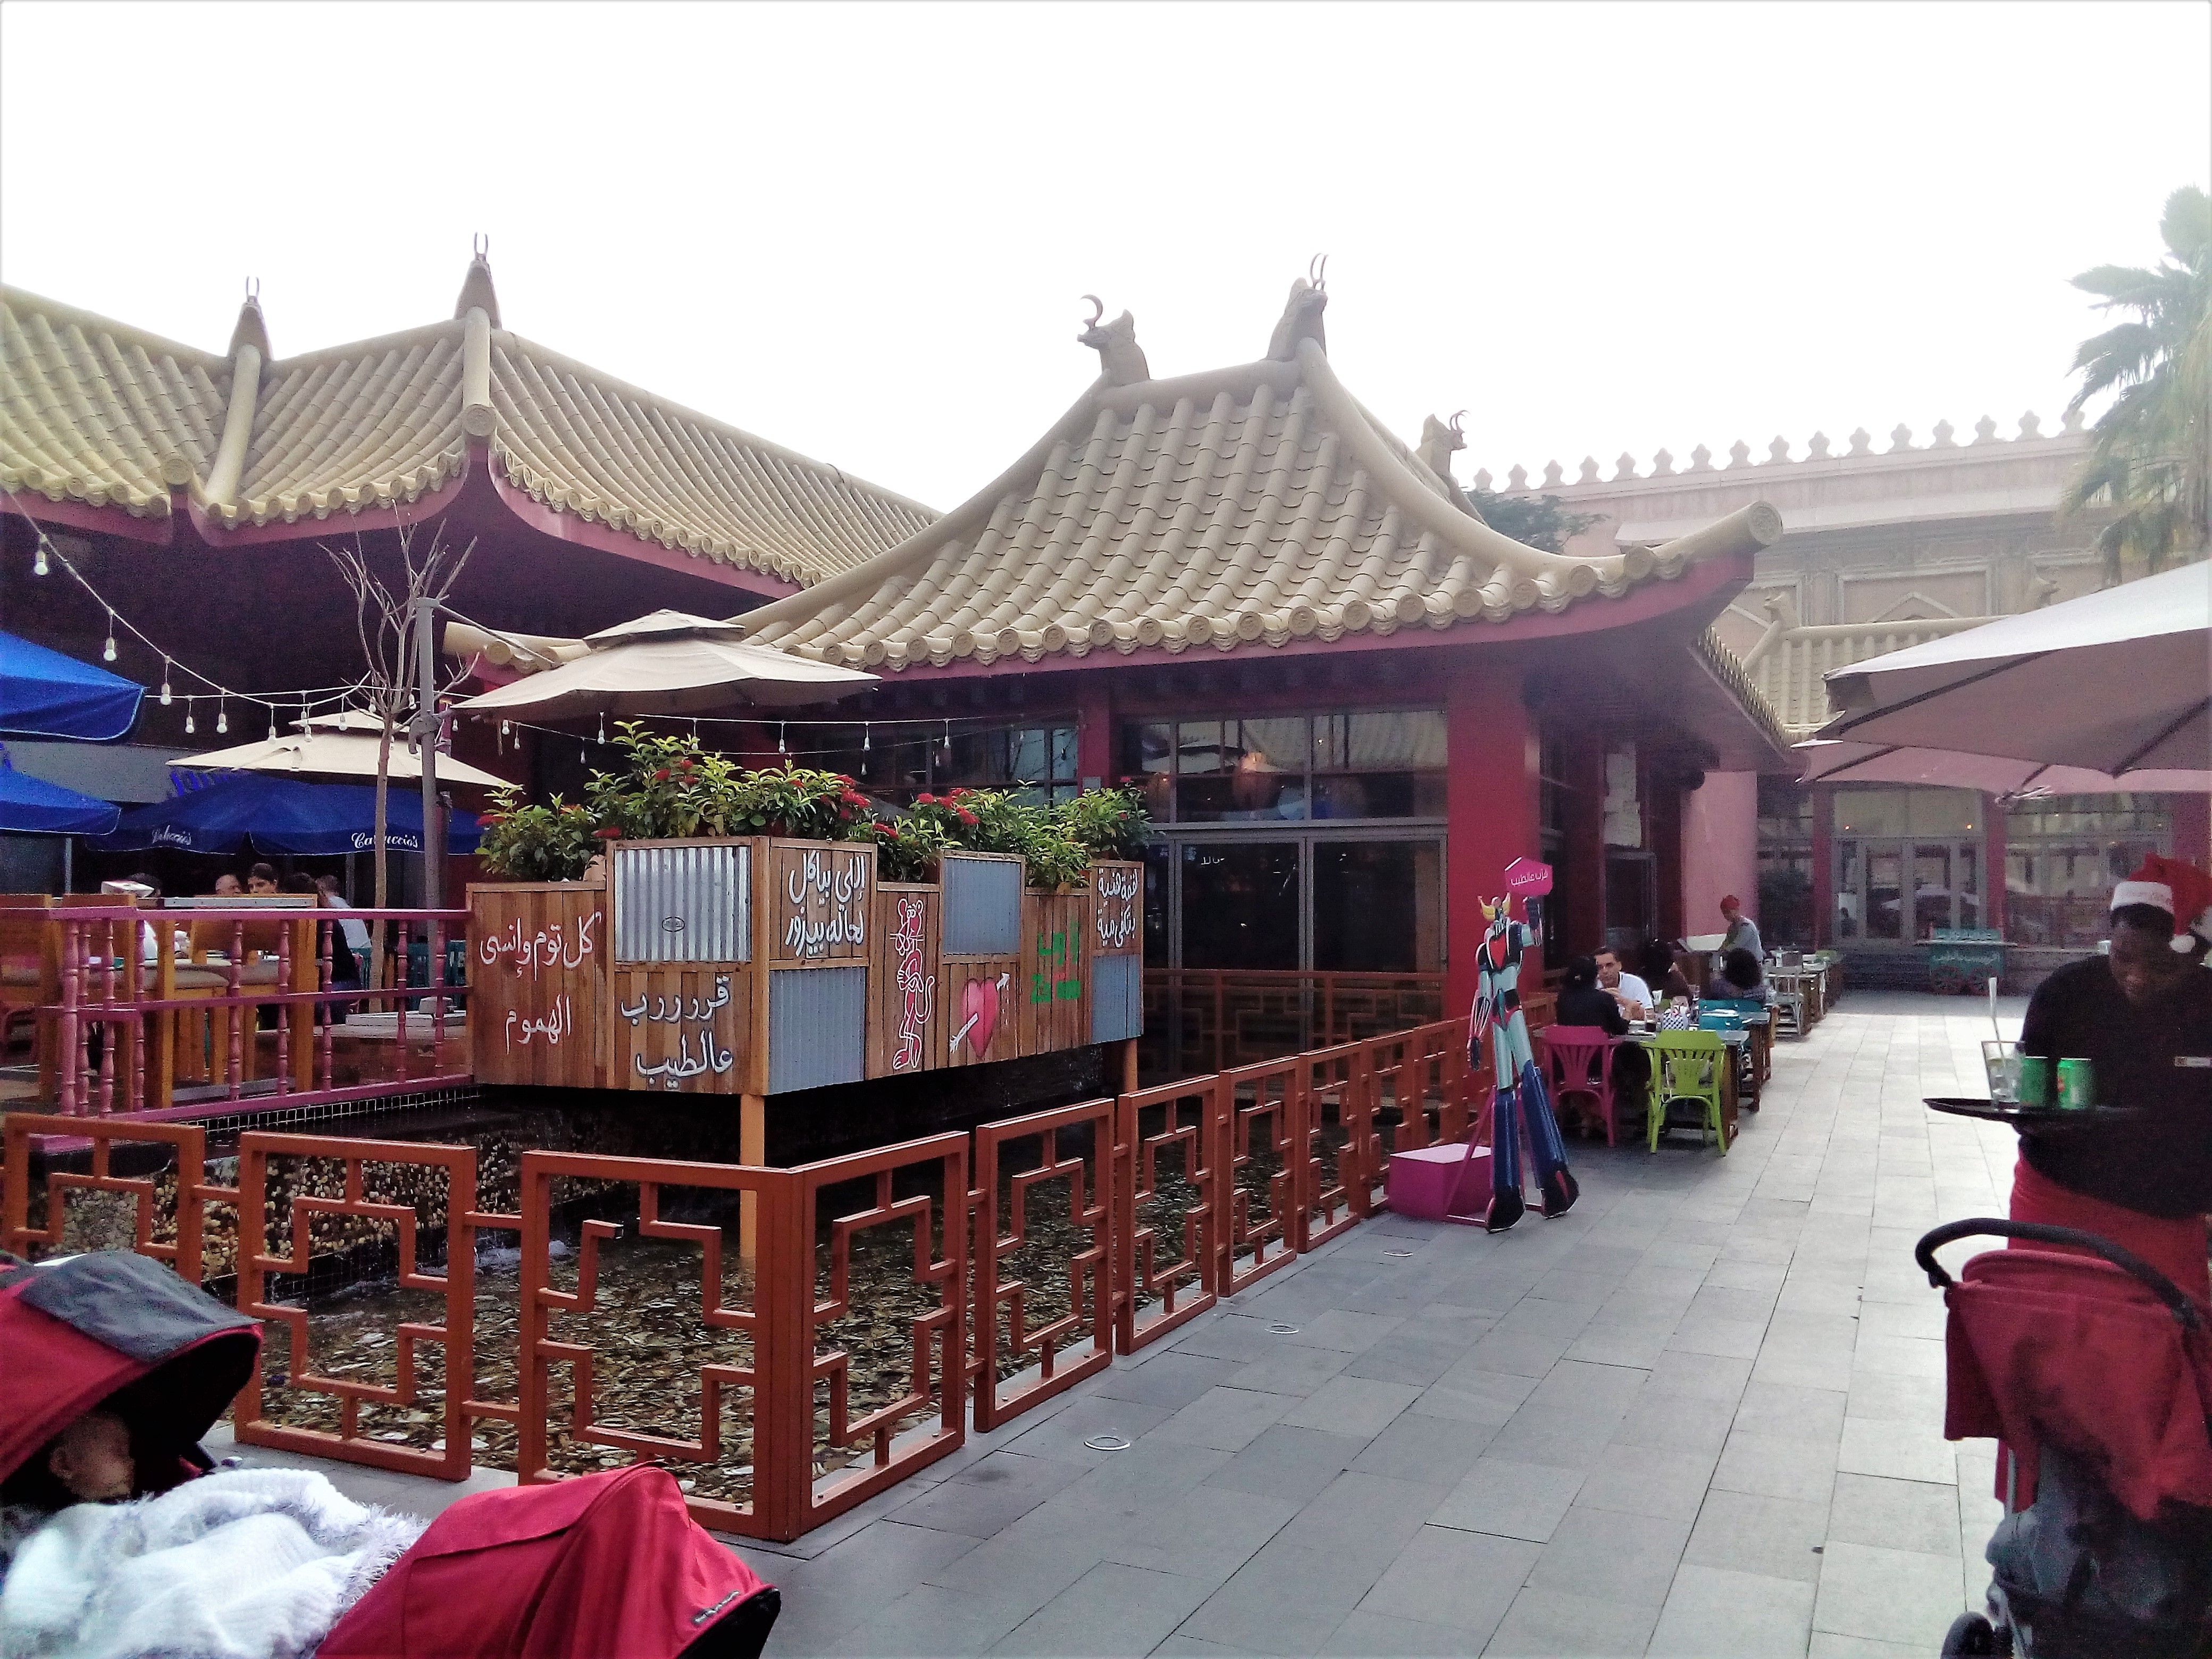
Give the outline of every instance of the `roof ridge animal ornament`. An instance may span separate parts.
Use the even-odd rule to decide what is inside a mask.
[[[1425,417],[1422,439],[1416,451],[1417,459],[1440,480],[1455,502],[1479,521],[1487,523],[1470,495],[1457,482],[1451,472],[1450,456],[1466,448],[1462,423],[1468,411],[1461,409],[1446,423],[1432,415]]]
[[[1494,1082],[1492,1143],[1492,1197],[1484,1219],[1486,1231],[1499,1232],[1515,1225],[1525,1210],[1521,1170],[1521,1139],[1524,1128],[1540,1194],[1541,1214],[1553,1218],[1567,1212],[1578,1197],[1578,1185],[1568,1168],[1565,1144],[1535,1061],[1516,986],[1529,933],[1526,924],[1511,919],[1510,894],[1493,901],[1480,901],[1486,932],[1477,950],[1477,988],[1470,1024],[1470,1066],[1479,1066],[1483,1036],[1492,1039]]]
[[[1267,354],[1267,360],[1289,362],[1296,360],[1298,342],[1310,337],[1326,353],[1327,347],[1322,316],[1328,301],[1324,283],[1327,254],[1317,254],[1310,264],[1308,276],[1293,281],[1284,311],[1273,331]]]
[[[1104,303],[1095,295],[1085,295],[1095,311],[1078,337],[1079,343],[1099,352],[1103,372],[1109,386],[1120,386],[1145,383],[1152,379],[1146,354],[1136,342],[1133,313],[1127,310],[1111,322],[1103,322]]]

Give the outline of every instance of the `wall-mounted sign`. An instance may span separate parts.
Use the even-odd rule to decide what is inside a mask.
[[[808,962],[865,958],[867,954],[868,922],[872,904],[872,854],[869,849],[826,845],[799,847],[787,845],[775,848],[772,896],[776,960]]]

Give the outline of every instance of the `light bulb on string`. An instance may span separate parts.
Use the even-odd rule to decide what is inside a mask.
[[[950,724],[948,719],[944,725],[943,747],[942,751],[944,759],[949,763],[952,757],[952,748],[950,734]]]
[[[37,544],[34,554],[33,575],[43,577],[49,574],[49,565],[46,544],[42,538]]]
[[[277,738],[279,732],[276,706],[273,702],[267,705],[269,721],[268,739],[272,742]]]
[[[785,733],[785,723],[779,721],[779,731],[778,752],[787,756],[788,750]]]
[[[603,710],[599,716],[597,743],[603,747],[607,742],[605,715]]]
[[[872,723],[864,724],[864,740],[863,748],[864,753],[872,750]]]
[[[228,733],[227,713],[227,704],[219,700],[217,722],[215,729],[218,734]]]
[[[170,660],[165,657],[163,660],[162,678],[160,691],[160,703],[165,707],[173,705],[173,695],[170,681]]]
[[[185,732],[188,735],[194,734],[196,728],[192,711],[193,699],[188,696],[185,700],[185,718],[184,726]]]
[[[114,613],[112,608],[108,611],[108,622],[107,633],[103,649],[103,660],[111,663],[116,661],[118,654],[116,641],[114,638]]]

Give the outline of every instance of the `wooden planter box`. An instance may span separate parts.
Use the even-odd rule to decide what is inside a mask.
[[[760,1097],[939,1068],[1000,1060],[1135,1036],[1141,1030],[1142,866],[1102,862],[1085,886],[1059,894],[1029,890],[1023,859],[1000,854],[948,854],[935,884],[878,883],[873,846],[757,837],[613,843],[604,882],[471,886],[475,1073],[481,1082]]]

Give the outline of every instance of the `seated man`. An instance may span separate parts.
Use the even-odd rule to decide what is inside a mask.
[[[1650,1018],[1655,1003],[1650,988],[1643,978],[1623,969],[1619,953],[1609,948],[1597,951],[1595,959],[1599,987],[1613,996],[1623,1016],[1632,1021]]]

